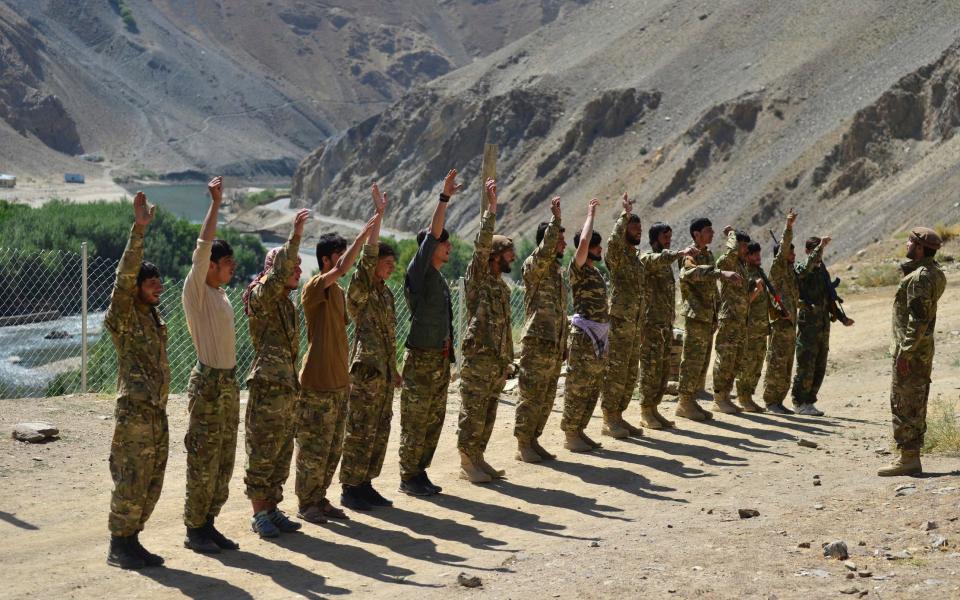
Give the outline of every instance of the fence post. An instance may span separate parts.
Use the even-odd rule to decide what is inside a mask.
[[[87,375],[88,353],[87,323],[88,311],[88,264],[87,243],[83,241],[81,245],[82,286],[81,327],[81,376],[80,391],[83,395],[87,393]]]

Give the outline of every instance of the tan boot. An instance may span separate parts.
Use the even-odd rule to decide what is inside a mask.
[[[517,451],[515,456],[516,460],[528,463],[538,463],[542,461],[542,457],[540,455],[532,445],[531,443],[518,440],[518,444]]]
[[[593,450],[593,446],[592,446],[582,439],[578,432],[573,432],[567,431],[565,434],[565,442],[564,447],[573,452],[589,452]]]
[[[460,452],[460,459],[461,463],[460,478],[470,481],[472,483],[487,483],[492,480],[490,475],[488,474],[463,452]]]
[[[681,396],[674,414],[678,417],[698,421],[706,421],[712,418],[712,414],[702,409],[697,402],[688,396]]]
[[[503,479],[506,473],[505,470],[500,470],[495,468],[486,462],[485,458],[481,456],[479,463],[480,468],[493,479]]]
[[[641,406],[641,421],[644,427],[655,430],[660,430],[665,428],[658,415],[655,406]]]
[[[622,439],[629,436],[629,431],[621,425],[621,416],[611,413],[605,413],[603,417],[603,423],[601,431],[601,435],[612,437],[616,439]]]
[[[533,439],[531,445],[535,452],[544,460],[551,460],[556,459],[556,455],[548,451],[540,445],[538,439]]]
[[[760,413],[765,412],[763,408],[755,403],[750,396],[742,395],[738,395],[738,402],[743,412],[754,413]]]
[[[654,415],[663,427],[667,429],[675,428],[676,425],[674,421],[668,419],[659,412],[659,406],[653,406]]]
[[[728,393],[724,392],[725,393],[715,393],[714,398],[714,409],[719,412],[726,414],[737,414],[742,411],[728,399]]]
[[[919,450],[900,450],[900,456],[895,462],[888,466],[878,470],[877,475],[883,477],[912,475],[921,473],[922,469]]]
[[[643,432],[642,428],[633,425],[621,417],[620,422],[621,426],[628,431],[630,437],[643,437]]]
[[[602,448],[602,444],[593,440],[588,436],[586,435],[585,431],[582,429],[577,432],[582,440],[594,449]]]

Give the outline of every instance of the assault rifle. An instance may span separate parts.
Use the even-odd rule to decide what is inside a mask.
[[[831,311],[831,320],[838,320],[843,323],[849,320],[842,306],[844,300],[838,296],[836,289],[841,283],[840,277],[832,280],[825,264],[821,260],[821,273],[828,292]]]
[[[775,306],[781,317],[789,319],[790,315],[782,301],[782,297],[776,290],[762,269],[758,267],[758,271],[766,289],[773,300]],[[772,230],[770,230],[770,234],[775,244],[774,254],[775,254],[780,245],[780,244]]]

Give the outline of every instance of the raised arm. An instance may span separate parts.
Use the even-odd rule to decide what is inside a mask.
[[[717,260],[717,266],[723,270],[736,270],[736,263],[738,256],[739,243],[736,238],[736,230],[730,226],[726,226],[723,231],[726,236],[724,251]]]
[[[793,240],[793,225],[797,217],[797,213],[791,208],[788,213],[784,227],[782,232],[778,251],[774,258],[771,268],[771,275],[778,277],[789,269],[788,257],[790,252],[790,246]]]
[[[551,209],[552,217],[548,224],[540,243],[531,255],[532,259],[529,264],[524,266],[524,279],[526,282],[528,277],[533,281],[540,279],[556,261],[556,246],[560,235],[561,225],[561,216],[560,197],[554,197],[551,201]]]
[[[594,198],[589,201],[588,206],[588,212],[580,234],[580,240],[574,256],[574,262],[579,267],[583,266],[588,258],[590,242],[593,231],[593,226],[596,210],[599,204],[599,200]]]
[[[445,222],[445,215],[449,201],[455,194],[463,189],[463,184],[456,183],[457,169],[452,169],[448,173],[444,181],[444,189],[437,204],[432,218],[431,227],[431,232],[435,238],[439,238],[443,230]]]
[[[625,262],[625,254],[627,251],[627,245],[625,239],[625,233],[627,225],[632,214],[633,201],[630,200],[627,193],[623,193],[622,198],[622,211],[614,226],[607,244],[606,263],[611,272],[617,271]]]
[[[138,191],[134,199],[134,223],[126,246],[117,269],[115,284],[112,293],[110,306],[105,317],[105,323],[108,329],[116,331],[119,323],[132,308],[137,290],[137,278],[143,261],[144,243],[144,237],[147,226],[154,218],[156,211],[156,207],[148,203],[144,192]]]
[[[253,289],[251,302],[267,300],[279,297],[289,292],[286,286],[287,281],[293,274],[298,262],[299,248],[305,223],[310,217],[310,209],[300,209],[295,215],[293,228],[287,241],[277,252],[274,258],[272,267],[266,275],[262,285]]]
[[[221,175],[212,179],[208,184],[208,191],[211,197],[211,201],[202,226],[200,235],[200,239],[206,241],[214,241],[216,234],[216,229],[219,211],[222,201],[222,195],[223,183]]]
[[[378,227],[383,213],[377,213],[368,220],[347,250],[340,258],[333,269],[319,276],[322,281],[322,290],[332,286],[341,277],[348,272],[353,265],[362,246],[369,236],[374,227]]]
[[[820,243],[813,252],[806,256],[804,260],[797,268],[798,273],[802,276],[808,275],[821,260],[825,249],[828,246],[832,239],[831,237],[827,236],[822,238]]]
[[[492,248],[492,242],[495,228],[497,204],[497,192],[495,179],[488,179],[485,185],[485,191],[487,202],[487,207],[481,218],[481,227],[476,237],[473,256],[468,269],[469,275],[476,275],[480,272],[489,271],[489,259]]]

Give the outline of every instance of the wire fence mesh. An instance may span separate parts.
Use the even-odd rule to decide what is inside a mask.
[[[0,398],[38,397],[78,393],[83,389],[83,365],[86,369],[86,391],[109,394],[116,392],[116,355],[110,335],[103,330],[102,324],[113,286],[117,261],[93,256],[87,262],[86,362],[83,361],[83,257],[81,253],[57,252],[25,253],[15,249],[0,249]],[[159,309],[168,326],[168,356],[171,372],[171,393],[185,393],[190,371],[196,362],[196,355],[186,324],[181,301],[183,280],[167,280]],[[237,375],[245,380],[254,357],[247,320],[242,309],[242,285],[226,289],[234,308],[237,333]],[[404,301],[402,286],[390,284],[396,298],[397,356],[400,361],[410,324],[409,310]],[[451,283],[455,338],[460,343],[467,319],[462,279]],[[520,333],[524,320],[523,288],[510,282],[514,342],[519,347]],[[292,293],[301,325],[301,332],[305,331],[303,313],[299,306],[299,293]],[[301,357],[306,349],[306,337],[301,334]],[[354,328],[350,325],[347,330],[351,340]]]

